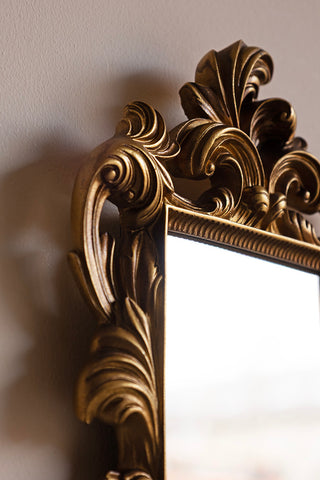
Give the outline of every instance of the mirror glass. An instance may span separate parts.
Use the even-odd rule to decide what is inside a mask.
[[[167,480],[315,480],[320,478],[320,340],[319,313],[319,277],[313,274],[211,245],[169,235],[167,239],[166,266],[166,358],[165,364],[166,458]]]

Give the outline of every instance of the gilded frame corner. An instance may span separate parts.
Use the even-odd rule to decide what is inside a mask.
[[[320,162],[306,151],[306,141],[295,137],[296,118],[294,110],[288,102],[277,98],[257,100],[259,87],[271,79],[273,68],[271,57],[261,49],[247,46],[240,41],[219,52],[212,50],[198,64],[194,82],[185,84],[180,91],[182,105],[188,119],[168,133],[162,116],[151,107],[141,102],[134,102],[128,105],[112,139],[97,147],[80,171],[74,188],[72,214],[75,248],[69,255],[71,265],[83,294],[98,320],[97,333],[93,341],[89,359],[78,380],[77,395],[77,414],[82,421],[89,422],[95,417],[113,427],[116,435],[117,460],[106,473],[106,479],[164,479],[164,411],[163,388],[164,312],[164,239],[168,230],[252,253],[316,272],[320,272],[320,243],[311,224],[302,215],[318,212],[320,207]],[[197,202],[181,197],[174,188],[175,177],[196,180],[209,179],[209,188],[200,194]],[[120,233],[115,239],[107,232],[101,232],[100,220],[106,199],[112,201],[119,209]]]

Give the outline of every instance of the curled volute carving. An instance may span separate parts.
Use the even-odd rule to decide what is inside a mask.
[[[71,264],[86,298],[100,320],[100,326],[92,345],[91,356],[79,379],[77,394],[77,411],[80,418],[87,422],[97,418],[115,427],[118,439],[118,462],[116,466],[128,479],[138,466],[140,474],[131,478],[147,478],[149,474],[158,476],[161,435],[160,428],[161,410],[159,406],[162,386],[160,380],[155,377],[156,350],[152,344],[152,338],[155,334],[158,306],[162,298],[162,270],[154,236],[154,229],[163,210],[165,196],[174,189],[171,178],[160,162],[159,158],[168,158],[178,149],[167,134],[162,117],[150,107],[137,102],[128,107],[113,139],[97,148],[79,174],[74,193],[73,223],[75,236],[76,250],[70,254]],[[121,237],[115,240],[107,233],[100,231],[100,220],[104,203],[108,199],[119,207],[121,222]],[[122,255],[115,254],[120,248]],[[152,152],[158,151],[157,158]]]
[[[184,85],[180,92],[183,107],[188,119],[168,133],[163,118],[151,107],[141,102],[134,102],[128,105],[112,139],[97,147],[80,171],[74,190],[72,217],[75,247],[69,258],[80,287],[99,322],[96,336],[93,341],[90,357],[79,378],[76,398],[78,417],[87,422],[97,418],[113,427],[117,438],[117,460],[105,475],[108,480],[159,479],[163,476],[164,451],[163,423],[163,268],[162,235],[165,229],[164,218],[167,206],[208,215],[242,225],[318,245],[319,241],[312,226],[302,215],[320,211],[320,162],[305,151],[306,143],[295,136],[296,116],[291,104],[281,99],[257,100],[259,87],[271,79],[273,68],[271,57],[264,51],[238,42],[219,52],[211,51],[198,63],[195,82]],[[174,177],[197,180],[209,179],[206,191],[199,191],[198,201],[192,201],[179,195],[174,186]],[[106,200],[113,202],[119,209],[120,235],[116,238],[101,230],[101,217]]]

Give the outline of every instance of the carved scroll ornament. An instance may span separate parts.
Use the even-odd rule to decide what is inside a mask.
[[[240,41],[219,52],[213,50],[203,57],[196,70],[195,82],[185,84],[180,92],[183,107],[188,119],[168,133],[161,115],[143,102],[134,102],[128,105],[112,139],[97,148],[80,171],[74,190],[73,205],[73,223],[76,246],[69,258],[83,293],[99,321],[96,337],[93,341],[90,358],[79,378],[77,390],[77,412],[80,419],[87,422],[97,418],[114,427],[117,440],[117,460],[106,475],[106,479],[157,479],[164,476],[163,415],[163,256],[161,244],[165,227],[164,217],[167,205],[189,212],[203,213],[241,225],[302,241],[316,246],[320,244],[312,226],[302,215],[318,212],[320,204],[320,165],[317,159],[305,151],[306,143],[295,136],[296,118],[294,110],[288,102],[277,98],[257,100],[259,87],[271,80],[273,69],[272,60],[264,50],[247,46]],[[211,186],[195,202],[177,195],[172,180],[175,176],[196,180],[208,178]],[[119,208],[121,232],[116,240],[99,228],[102,209],[107,199]]]

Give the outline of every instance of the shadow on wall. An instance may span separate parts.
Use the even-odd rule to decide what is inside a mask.
[[[163,118],[168,129],[171,129],[179,123],[186,120],[183,110],[181,106],[178,92],[183,83],[178,80],[174,82],[174,79],[164,78],[163,72],[140,71],[119,79],[115,79],[111,84],[111,90],[114,94],[108,100],[108,108],[107,117],[114,127],[121,117],[123,108],[129,103],[133,101],[143,101],[159,111]],[[108,90],[110,90],[110,84],[107,84]]]
[[[0,227],[3,257],[0,273],[0,287],[3,294],[0,345],[0,467],[9,470],[12,478],[28,477],[34,479],[83,480],[103,478],[107,465],[114,465],[114,452],[109,451],[110,429],[98,423],[89,426],[81,424],[75,417],[73,406],[74,383],[88,354],[90,340],[95,330],[96,323],[83,301],[70,272],[66,256],[72,247],[70,221],[70,207],[73,184],[80,165],[84,160],[84,153],[68,149],[58,136],[43,144],[42,150],[38,152],[33,162],[3,178],[0,187]],[[109,104],[108,119],[115,124],[121,118],[121,110],[129,101],[140,99],[153,105],[165,116],[166,108],[171,101],[170,89],[152,75],[146,73],[128,77],[118,82]],[[101,101],[94,114],[101,115]],[[117,104],[112,103],[116,97]]]
[[[1,351],[4,356],[1,375],[4,425],[0,432],[3,453],[9,463],[16,462],[16,474],[31,471],[29,452],[35,455],[41,450],[45,459],[49,449],[65,466],[64,471],[71,471],[70,480],[99,479],[105,470],[106,428],[98,424],[90,426],[83,425],[75,417],[73,409],[73,398],[74,384],[86,356],[95,326],[95,322],[79,294],[67,264],[66,253],[72,248],[70,225],[70,206],[72,186],[84,154],[66,151],[57,139],[46,145],[35,162],[7,176],[1,186],[0,202],[4,255],[0,276],[0,282],[3,295],[3,309]],[[62,478],[56,473],[52,472],[54,478]]]

